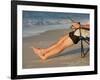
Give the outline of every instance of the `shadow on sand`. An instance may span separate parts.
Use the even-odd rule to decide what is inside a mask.
[[[74,49],[66,52],[62,52],[62,53],[57,55],[56,57],[60,56],[64,56],[69,55],[77,54],[81,55],[81,48],[76,48],[78,49]],[[84,50],[87,50],[89,48],[84,48]]]

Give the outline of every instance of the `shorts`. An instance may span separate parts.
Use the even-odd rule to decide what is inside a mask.
[[[78,28],[76,31],[73,31],[69,33],[69,36],[72,40],[74,44],[77,44],[80,40],[80,32]],[[89,30],[87,30],[81,29],[81,34],[83,38],[87,38],[88,37],[89,39]]]
[[[74,31],[73,31],[69,33],[69,37],[70,37],[74,44],[77,44],[80,40],[79,36],[74,35]]]

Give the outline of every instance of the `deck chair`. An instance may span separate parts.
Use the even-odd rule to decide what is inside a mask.
[[[80,29],[80,34],[81,46],[81,57],[84,58],[87,54],[89,51],[89,46],[86,51],[85,49],[84,51],[83,40],[88,46],[89,44],[90,38],[88,37],[84,38],[83,36],[82,38],[81,31]],[[80,28],[81,30],[81,27]]]
[[[83,41],[87,43],[86,44],[90,45],[89,44],[89,42],[90,38],[88,37],[84,38],[83,36],[82,38],[81,31],[81,27],[78,29],[80,30],[80,34],[81,46],[81,57],[83,57],[84,58],[87,54],[89,51],[89,46],[88,49],[86,51],[84,50]],[[72,18],[68,16],[68,18],[71,22],[75,22]]]

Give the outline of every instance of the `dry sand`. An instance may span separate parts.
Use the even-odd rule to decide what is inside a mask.
[[[70,30],[64,29],[60,29],[56,30],[49,31],[42,33],[39,35],[26,38],[23,38],[23,50],[22,57],[23,55],[22,60],[22,65],[24,69],[36,68],[40,68],[55,67],[60,67],[75,66],[84,66],[89,65],[89,53],[87,54],[85,58],[81,58],[81,55],[80,42],[77,44],[70,47],[66,49],[62,52],[55,56],[46,60],[47,61],[41,61],[41,59],[36,55],[34,53],[30,47],[32,46],[36,47],[45,48],[56,42],[58,40],[59,40],[60,37],[70,32],[72,30],[68,29]],[[84,42],[85,48],[87,48],[88,47]]]

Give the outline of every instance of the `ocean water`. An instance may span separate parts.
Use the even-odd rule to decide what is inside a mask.
[[[39,35],[41,33],[52,30],[61,29],[69,29],[72,24],[73,23],[62,23],[60,20],[60,23],[54,22],[56,24],[33,24],[31,21],[30,23],[26,22],[25,25],[23,22],[22,35],[23,39],[24,37],[28,37],[36,35]],[[79,21],[81,22],[79,23],[83,24],[89,22],[89,20],[85,19],[83,19]]]
[[[68,13],[54,12],[48,12],[34,11],[23,11],[23,15],[22,26],[22,36],[24,37],[28,37],[36,35],[39,35],[41,33],[52,30],[61,29],[69,29],[71,25],[72,21],[70,20],[73,19],[74,21],[83,23],[89,21],[89,14],[75,13]]]
[[[23,39],[24,37],[28,37],[36,35],[39,35],[41,33],[52,30],[61,29],[69,29],[71,25],[72,24],[57,24],[55,25],[33,25],[25,27],[23,27],[22,32]]]

